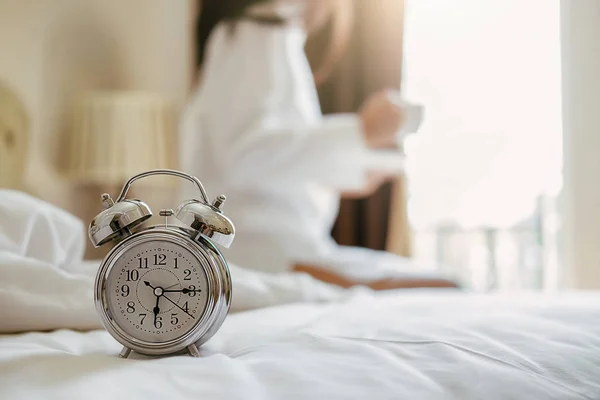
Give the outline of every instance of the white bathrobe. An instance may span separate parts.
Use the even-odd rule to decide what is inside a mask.
[[[340,246],[329,235],[339,208],[339,191],[363,188],[371,152],[365,147],[358,118],[355,114],[322,116],[311,70],[304,52],[306,34],[300,26],[272,26],[244,20],[231,29],[226,25],[219,25],[210,37],[202,73],[202,81],[183,115],[180,140],[182,169],[199,177],[212,197],[223,194],[228,198],[223,211],[232,219],[236,228],[236,238],[231,248],[224,253],[227,259],[242,266],[272,272],[285,270],[300,262],[310,263],[360,276],[380,276],[383,271],[412,269],[406,260],[387,253]],[[196,197],[192,185],[185,185],[184,197]]]

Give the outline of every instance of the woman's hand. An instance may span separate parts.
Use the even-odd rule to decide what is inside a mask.
[[[395,147],[396,143],[396,135],[402,127],[405,121],[405,112],[399,100],[399,93],[389,90],[384,90],[371,95],[362,106],[358,114],[362,123],[363,133],[367,146],[371,148],[378,148]]]

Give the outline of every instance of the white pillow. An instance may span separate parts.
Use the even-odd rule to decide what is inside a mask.
[[[85,247],[85,230],[82,221],[60,208],[24,193],[12,190],[0,190],[0,251],[5,251],[25,257],[47,262],[59,268],[82,259]]]

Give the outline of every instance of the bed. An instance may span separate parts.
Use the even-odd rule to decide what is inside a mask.
[[[600,292],[576,292],[551,295],[537,294],[471,294],[449,289],[372,292],[366,289],[342,290],[325,285],[300,274],[275,276],[233,269],[234,291],[233,311],[219,332],[201,350],[202,358],[186,356],[151,358],[135,354],[127,360],[117,357],[121,347],[102,329],[93,310],[91,286],[97,263],[80,261],[81,250],[76,227],[80,222],[47,205],[38,205],[36,216],[19,215],[14,209],[33,199],[11,192],[12,202],[0,190],[0,223],[0,287],[0,398],[89,399],[125,398],[130,399],[176,398],[227,399],[600,399]],[[33,229],[6,229],[17,221]],[[47,243],[35,235],[54,238]]]

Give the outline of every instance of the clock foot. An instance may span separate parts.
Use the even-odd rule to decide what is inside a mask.
[[[127,347],[123,347],[119,355],[119,357],[127,359],[130,354],[132,350],[131,349]]]
[[[198,349],[196,345],[194,344],[192,344],[188,346],[188,350],[191,356],[194,357],[200,357],[200,354]]]

